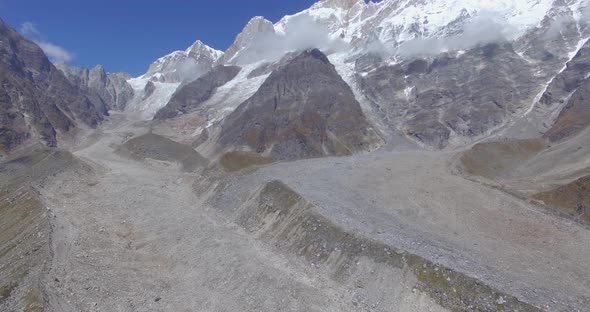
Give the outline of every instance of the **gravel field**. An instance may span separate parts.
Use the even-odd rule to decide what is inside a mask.
[[[339,283],[325,276],[296,257],[277,253],[217,211],[204,203],[204,196],[197,196],[192,187],[194,181],[205,178],[198,174],[183,172],[179,165],[164,161],[148,160],[141,162],[121,157],[114,152],[115,148],[132,136],[146,133],[145,128],[122,125],[106,131],[102,138],[77,151],[75,155],[92,165],[95,173],[84,176],[59,175],[54,182],[43,190],[44,200],[56,216],[52,220],[52,260],[45,280],[48,311],[366,311],[390,311],[394,306],[405,311],[447,311],[426,295],[411,288],[416,279],[404,275],[402,270],[384,270],[383,274],[395,275],[396,287],[388,306],[379,303],[374,292],[348,283]]]
[[[83,144],[73,153],[92,168],[83,172],[62,172],[40,191],[44,202],[51,211],[51,258],[43,278],[46,311],[424,311],[470,310],[494,311],[501,307],[508,311],[523,307],[520,311],[588,311],[590,278],[589,229],[545,213],[539,208],[505,193],[465,179],[454,170],[454,155],[450,153],[417,151],[382,151],[350,157],[314,159],[273,164],[232,173],[223,173],[219,167],[200,168],[190,173],[171,151],[163,160],[123,156],[115,150],[130,139],[149,133],[145,125],[125,121],[116,116],[101,134]],[[281,191],[266,200],[259,190],[272,181],[282,181],[289,198],[296,197],[295,206],[282,206]],[[332,252],[324,262],[314,262],[319,240],[342,248],[335,260]],[[465,289],[476,289],[482,306],[463,306]],[[316,237],[302,220],[311,219],[329,225]],[[395,254],[385,261],[369,251],[384,247]],[[333,271],[347,261],[354,265],[343,275]],[[266,211],[277,201],[283,213]],[[292,232],[279,231],[284,224],[294,227]],[[351,251],[357,242],[359,251]]]

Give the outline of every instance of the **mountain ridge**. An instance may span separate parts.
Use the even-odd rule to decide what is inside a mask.
[[[388,0],[379,2],[325,0],[314,3],[310,8],[295,14],[286,16],[274,23],[260,16],[251,19],[216,64],[238,65],[277,64],[285,54],[317,47],[327,54],[350,86],[356,91],[358,99],[373,122],[389,125],[391,133],[401,133],[426,148],[456,148],[491,135],[506,127],[535,105],[536,87],[551,79],[568,59],[568,54],[577,52],[576,44],[589,36],[586,13],[590,11],[584,1],[574,1],[554,4],[550,1],[522,1],[504,0],[492,3],[464,0],[445,3],[438,1],[410,1],[403,7],[399,1]],[[440,114],[426,117],[441,130],[425,135],[414,128],[425,119],[415,113],[399,115],[383,95],[367,97],[367,90],[363,90],[369,71],[391,65],[410,66],[415,62],[442,63],[454,58],[477,71],[476,62],[467,60],[464,56],[470,50],[476,51],[484,47],[503,46],[510,42],[510,57],[515,60],[521,59],[520,72],[530,71],[532,79],[518,78],[531,86],[530,91],[522,96],[515,109],[497,113],[497,117],[485,122],[481,129],[472,129],[466,124],[472,118],[464,109],[442,105]],[[420,96],[420,90],[408,82],[396,82],[392,87],[396,93],[407,92]],[[485,100],[481,111],[494,109],[498,100]],[[555,38],[555,27],[562,27],[568,30]],[[413,99],[394,96],[398,100],[413,105]],[[426,52],[422,46],[434,46],[434,51]],[[448,124],[444,119],[462,119]],[[419,25],[407,20],[421,20]],[[469,91],[461,91],[462,96],[468,96]],[[375,81],[367,83],[375,86]],[[459,116],[444,117],[450,114]]]
[[[45,55],[39,46],[23,37],[0,19],[0,72],[2,84],[0,91],[0,154],[4,154],[24,145],[30,145],[39,142],[51,147],[59,145],[57,137],[70,135],[78,127],[88,127],[95,128],[102,122],[106,114],[102,107],[97,107],[53,65]]]

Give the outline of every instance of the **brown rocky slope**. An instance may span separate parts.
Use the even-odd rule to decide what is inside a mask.
[[[368,150],[373,146],[382,143],[365,116],[351,89],[338,74],[335,68],[324,54],[316,49],[304,52],[273,72],[254,95],[239,106],[223,123],[219,142],[222,147],[228,149],[245,148],[256,153],[270,157],[274,160],[290,160],[335,155],[345,155]]]

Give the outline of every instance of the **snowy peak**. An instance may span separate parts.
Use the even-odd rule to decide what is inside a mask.
[[[211,70],[223,53],[208,46],[199,40],[183,51],[176,51],[160,58],[151,64],[147,72],[143,75],[137,78],[127,80],[133,89],[135,95],[127,107],[128,112],[137,117],[146,120],[151,120],[158,110],[166,104],[179,86],[188,83],[197,79]]]
[[[278,24],[286,28],[290,20],[294,17],[306,15],[312,17],[316,24],[328,29],[332,37],[339,37],[351,43],[352,38],[349,33],[349,29],[357,27],[361,25],[363,19],[369,17],[369,5],[363,0],[324,0],[318,2],[308,9],[293,16],[288,16],[282,19]]]
[[[547,18],[554,19],[556,24],[562,23],[560,15],[567,14],[577,21],[590,16],[590,12],[584,0],[561,1],[547,0],[499,0],[495,1],[461,0],[442,1],[438,0],[386,0],[378,2],[366,2],[362,0],[321,0],[308,9],[294,15],[284,17],[275,26],[278,33],[284,33],[298,18],[311,17],[315,26],[320,31],[328,30],[330,39],[338,38],[361,50],[365,50],[379,46],[390,54],[413,54],[414,47],[429,45],[435,54],[446,51],[450,48],[463,49],[477,44],[481,41],[496,40],[500,38],[511,41],[520,38],[533,28],[540,26]],[[442,43],[436,40],[447,40],[450,37],[453,47],[441,47]]]
[[[210,59],[214,59],[215,61],[220,58],[223,54],[223,52],[212,48],[206,45],[201,41],[197,40],[194,44],[189,47],[185,52],[190,56],[194,58],[198,58],[205,57]]]
[[[242,31],[236,38],[234,42],[220,60],[221,64],[227,63],[232,64],[243,64],[253,61],[257,53],[256,49],[267,48],[263,47],[264,43],[272,39],[275,34],[275,28],[272,22],[260,16],[258,16],[251,19],[247,24]]]
[[[322,0],[313,5],[311,9],[324,8],[343,9],[348,10],[358,5],[359,6],[365,6],[366,2],[363,0]]]
[[[141,78],[159,82],[174,83],[189,82],[198,78],[210,70],[217,61],[224,53],[214,49],[206,45],[200,41],[197,41],[184,51],[177,51],[160,58],[151,64],[146,74],[140,77]]]
[[[464,50],[476,45],[501,39],[512,41],[524,35],[530,29],[538,26],[555,9],[572,12],[574,16],[582,16],[582,0],[576,0],[554,4],[554,0],[499,0],[495,1],[461,0],[444,1],[440,0],[386,0],[378,2],[366,2],[362,0],[323,0],[316,3],[306,10],[283,18],[275,24],[261,17],[251,19],[222,58],[219,63],[244,65],[264,61],[272,61],[277,58],[276,54],[286,53],[311,48],[319,48],[326,52],[353,49],[358,52],[379,48],[389,56],[406,56],[410,54],[428,52],[435,54],[451,50]],[[440,41],[450,39],[450,47]]]
[[[266,19],[262,16],[255,16],[249,21],[243,30],[242,33],[257,32],[262,32],[273,31],[274,29],[272,22]]]

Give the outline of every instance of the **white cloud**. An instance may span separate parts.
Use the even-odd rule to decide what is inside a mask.
[[[51,61],[55,63],[68,63],[74,58],[74,54],[66,49],[60,46],[50,42],[44,39],[42,34],[34,23],[30,22],[24,22],[19,29],[19,32],[23,35],[27,37],[38,45],[44,52]]]
[[[290,18],[285,26],[284,33],[276,33],[272,32],[264,33],[257,33],[250,44],[242,50],[236,61],[238,65],[248,64],[262,60],[269,62],[279,60],[285,53],[301,51],[312,48],[317,48],[328,54],[337,51],[348,48],[348,45],[341,38],[332,38],[327,27],[317,22],[314,18],[309,15],[304,13],[290,17]]]
[[[428,38],[420,37],[402,43],[400,47],[395,49],[394,53],[404,57],[408,57],[428,55],[436,55],[442,52],[460,50],[467,50],[482,45],[505,41],[509,39],[513,30],[512,26],[501,16],[492,12],[480,12],[480,14],[469,21],[464,27],[462,33],[445,38]]]
[[[74,58],[73,54],[62,47],[56,45],[48,42],[39,41],[35,41],[36,44],[40,46],[40,47],[52,62],[57,63],[68,63]]]
[[[26,36],[35,37],[39,37],[42,35],[41,34],[34,23],[30,22],[24,22],[19,29],[19,32],[24,35]]]

